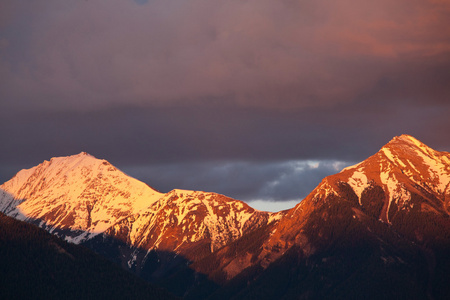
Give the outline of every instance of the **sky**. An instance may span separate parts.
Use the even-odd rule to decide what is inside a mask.
[[[450,0],[358,0],[280,0],[229,0],[225,1],[187,0],[1,0],[0,8],[0,182],[5,182],[22,168],[29,168],[53,157],[71,155],[84,151],[110,162],[128,174],[163,192],[176,188],[217,192],[249,203],[257,208],[275,211],[293,206],[306,196],[324,177],[338,172],[344,167],[366,159],[395,136],[408,133],[436,150],[450,151]]]

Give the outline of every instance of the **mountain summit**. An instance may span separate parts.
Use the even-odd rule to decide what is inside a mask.
[[[368,188],[375,186],[381,186],[385,195],[385,199],[378,217],[389,224],[391,217],[399,207],[403,209],[410,209],[414,204],[411,200],[412,193],[418,195],[426,201],[421,202],[422,210],[434,211],[447,214],[450,198],[449,184],[450,180],[450,154],[445,152],[437,152],[409,135],[402,135],[393,139],[376,154],[364,161],[354,166],[344,169],[337,177],[350,185],[358,197],[358,201],[362,205],[362,194]]]
[[[78,243],[86,239],[102,232],[123,218],[137,213],[148,207],[163,195],[147,185],[123,173],[105,160],[98,159],[84,152],[77,155],[53,158],[49,161],[45,161],[36,167],[18,172],[12,179],[0,186],[2,195],[0,203],[0,211],[21,220],[26,220],[38,224],[53,233],[59,234],[69,241]]]

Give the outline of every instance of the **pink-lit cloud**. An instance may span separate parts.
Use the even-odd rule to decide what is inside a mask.
[[[20,101],[34,101],[36,107],[93,107],[121,103],[160,105],[172,105],[186,102],[199,104],[205,99],[214,99],[251,107],[276,107],[297,108],[351,102],[373,90],[382,78],[396,72],[411,72],[405,65],[412,59],[422,59],[439,64],[438,58],[449,64],[450,32],[448,17],[450,6],[448,1],[302,1],[165,1],[155,0],[139,6],[133,1],[34,1],[16,1],[6,4],[8,17],[2,26],[2,49],[1,61],[2,79],[8,83],[3,93]],[[422,72],[428,71],[419,67],[411,74],[420,80]]]

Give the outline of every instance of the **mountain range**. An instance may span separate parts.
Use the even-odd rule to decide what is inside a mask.
[[[30,169],[21,171],[9,181],[0,186],[0,211],[21,221],[32,223],[69,242],[86,246],[144,279],[163,287],[185,299],[336,299],[344,298],[386,299],[448,299],[450,295],[450,187],[450,153],[435,151],[408,134],[394,138],[371,157],[334,175],[328,176],[305,198],[292,209],[275,213],[258,211],[243,202],[215,193],[174,189],[167,193],[161,193],[147,185],[125,174],[105,160],[97,159],[84,152],[74,156],[54,158]]]

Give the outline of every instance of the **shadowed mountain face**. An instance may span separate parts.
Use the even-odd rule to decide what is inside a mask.
[[[450,194],[450,153],[434,151],[411,136],[403,135],[393,139],[378,152],[363,162],[328,177],[293,209],[277,213],[259,212],[240,201],[212,193],[177,190],[162,194],[123,174],[108,163],[83,154],[66,158],[57,158],[29,170],[23,170],[12,179],[1,186],[5,192],[0,201],[0,210],[23,220],[37,220],[38,225],[70,241],[84,244],[146,279],[170,287],[176,281],[185,280],[186,284],[177,288],[177,294],[186,298],[287,299],[312,299],[356,297],[371,298],[446,299],[450,294],[450,256],[450,220],[449,216]]]

